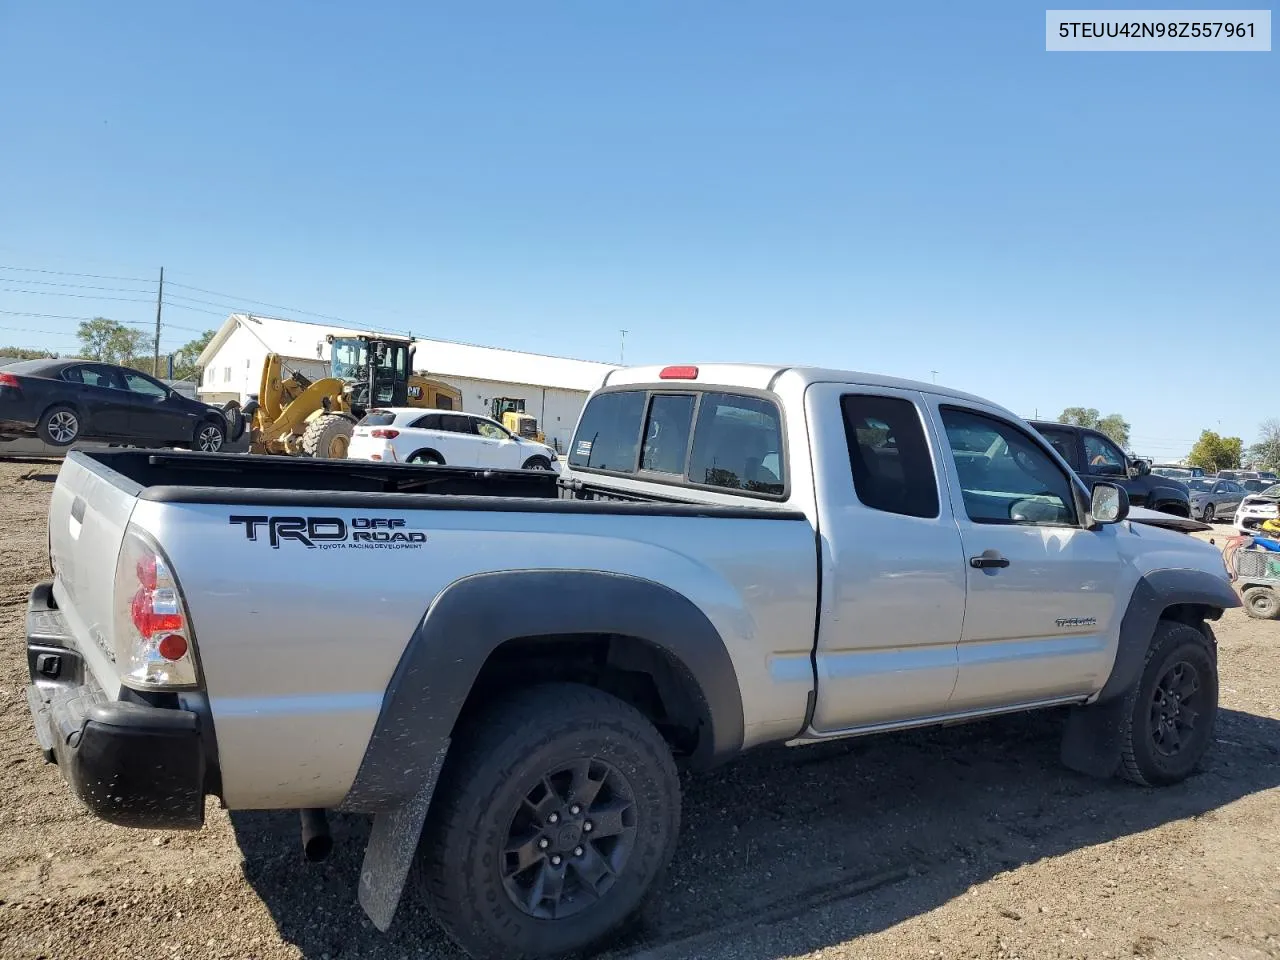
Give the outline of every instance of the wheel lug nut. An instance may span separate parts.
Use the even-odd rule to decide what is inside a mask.
[[[575,857],[582,857],[584,853],[583,847],[579,846],[575,847],[573,852]]]
[[[583,824],[582,828],[584,832],[591,832],[593,829],[593,825],[591,821],[587,821]]]
[[[548,823],[555,824],[559,822],[559,815],[556,813],[551,813],[548,818]]]
[[[549,846],[549,839],[543,838],[538,841],[538,845],[540,849],[547,849]]]
[[[581,808],[579,804],[575,804],[570,807],[570,814],[576,816],[581,812]]]
[[[558,866],[562,863],[562,858],[558,855],[551,856],[551,862],[553,866]]]

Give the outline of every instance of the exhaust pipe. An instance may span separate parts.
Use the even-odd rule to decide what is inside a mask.
[[[302,846],[306,860],[310,862],[319,862],[325,860],[331,852],[333,844],[325,809],[300,809]]]

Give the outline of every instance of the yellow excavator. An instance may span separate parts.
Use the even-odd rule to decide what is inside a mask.
[[[366,333],[327,336],[331,349],[329,376],[313,380],[298,371],[289,371],[287,358],[272,352],[264,362],[259,392],[242,410],[249,436],[251,453],[345,459],[355,423],[374,407],[420,407],[428,409],[461,409],[461,392],[445,382],[411,373],[414,348],[410,340]]]
[[[535,440],[540,443],[545,443],[545,436],[539,431],[537,419],[530,414],[525,413],[525,400],[518,398],[498,397],[491,400],[491,418],[501,423],[509,432],[526,439]]]

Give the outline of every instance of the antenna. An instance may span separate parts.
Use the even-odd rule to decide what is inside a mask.
[[[625,365],[625,337],[629,331],[626,329],[620,329],[620,359],[619,361],[620,365]]]

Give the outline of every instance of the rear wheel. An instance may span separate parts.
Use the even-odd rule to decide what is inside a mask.
[[[307,426],[302,438],[301,445],[305,455],[316,458],[335,459],[346,459],[354,426],[350,420],[338,414],[325,414],[310,422]]]
[[[1272,588],[1264,586],[1254,586],[1246,589],[1243,593],[1244,604],[1247,615],[1254,619],[1274,620],[1280,617],[1280,599]]]
[[[1218,705],[1218,676],[1216,658],[1211,641],[1199,629],[1180,622],[1161,620],[1157,626],[1140,679],[1126,699],[1121,739],[1123,777],[1142,785],[1168,785],[1182,780],[1196,768],[1212,741]]]
[[[434,450],[425,450],[421,451],[416,451],[409,456],[405,462],[415,464],[433,466],[444,466],[445,462],[442,456]]]
[[[530,470],[547,471],[551,470],[551,463],[545,456],[533,456],[524,462],[521,469]]]
[[[38,435],[45,443],[59,447],[69,446],[79,438],[81,431],[81,423],[75,409],[67,405],[54,405],[42,415],[37,426]]]
[[[205,452],[218,452],[222,447],[225,440],[225,433],[222,425],[209,421],[202,421],[196,428],[194,440],[192,446],[194,450]]]
[[[545,957],[586,949],[615,930],[636,911],[673,853],[679,825],[679,780],[669,749],[653,725],[633,707],[604,692],[582,685],[557,683],[528,688],[482,717],[456,741],[432,805],[420,852],[420,882],[436,918],[453,939],[473,958]]]

